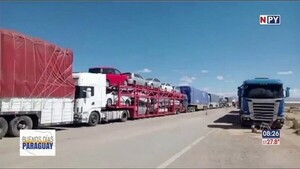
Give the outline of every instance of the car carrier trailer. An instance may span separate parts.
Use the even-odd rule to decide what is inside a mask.
[[[91,125],[95,125],[101,122],[105,122],[118,119],[122,121],[126,121],[128,119],[133,119],[159,116],[175,114],[186,111],[184,104],[185,99],[185,95],[175,92],[170,92],[164,91],[160,89],[151,88],[150,86],[128,86],[120,85],[110,86],[109,90],[113,90],[116,94],[117,100],[114,104],[107,104],[108,97],[104,96],[107,92],[105,75],[103,74],[79,73],[81,74],[74,75],[74,77],[87,76],[98,76],[98,78],[87,78],[89,79],[93,79],[94,83],[92,84],[85,84],[88,80],[76,83],[82,86],[94,86],[94,88],[88,89],[83,88],[80,93],[86,93],[79,99],[77,96],[76,103],[76,107],[78,107],[74,114],[74,119],[76,123],[87,123]],[[85,110],[80,107],[86,104],[94,104],[100,103],[98,104],[99,109],[92,110],[94,109]],[[130,105],[126,102],[122,102],[122,97],[126,97],[130,98]],[[89,97],[89,103],[85,100]],[[100,97],[97,93],[102,93]],[[94,119],[92,123],[91,124],[91,119]]]

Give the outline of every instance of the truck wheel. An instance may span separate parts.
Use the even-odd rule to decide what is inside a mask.
[[[32,119],[30,117],[26,116],[19,116],[21,117],[16,117],[12,119],[9,123],[9,127],[8,131],[9,135],[16,137],[19,137],[20,135],[20,130],[23,129],[32,129],[33,125]]]
[[[8,128],[8,124],[6,120],[4,118],[0,117],[0,139],[6,135]]]
[[[89,117],[88,125],[90,126],[94,126],[98,124],[100,120],[99,114],[96,112],[92,112]]]
[[[128,118],[128,112],[127,111],[123,111],[122,116],[120,120],[122,121],[120,122],[126,122]]]

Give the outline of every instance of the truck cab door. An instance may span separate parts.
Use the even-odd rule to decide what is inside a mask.
[[[89,86],[88,85],[84,91],[85,93],[85,97],[83,103],[83,112],[90,112],[91,108],[95,105],[95,102],[93,98],[94,94],[94,87]]]

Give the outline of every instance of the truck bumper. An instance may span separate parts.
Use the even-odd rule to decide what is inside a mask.
[[[247,124],[245,125],[249,126],[253,124],[257,127],[259,127],[263,122],[268,123],[268,121],[263,121],[255,120],[249,115],[243,114],[242,113],[241,118],[242,123]],[[284,117],[277,117],[277,119],[275,119],[271,127],[272,128],[281,129],[284,124]]]
[[[82,114],[76,113],[74,115],[74,123],[78,123],[76,124],[83,123],[88,123],[88,118],[83,118]]]

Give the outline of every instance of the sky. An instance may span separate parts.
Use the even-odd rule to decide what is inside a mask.
[[[102,66],[112,66],[123,72],[138,72],[144,77],[156,77],[162,81],[171,83],[175,85],[190,85],[199,89],[222,95],[236,95],[237,87],[245,80],[257,77],[265,77],[281,79],[286,87],[291,87],[291,97],[300,97],[300,7],[300,2],[228,2],[210,2],[201,1],[197,2],[0,2],[0,28],[11,29],[35,37],[41,38],[65,48],[71,48],[74,52],[74,71],[87,71],[89,67]],[[277,26],[263,26],[259,24],[259,15],[271,15],[276,14],[281,15],[281,24]]]

